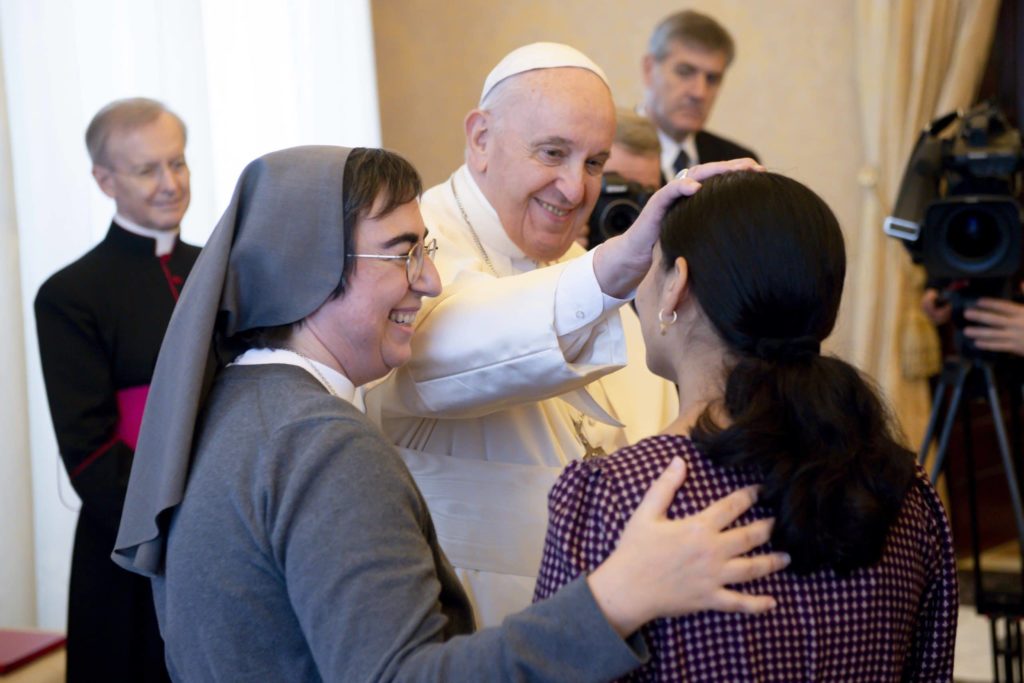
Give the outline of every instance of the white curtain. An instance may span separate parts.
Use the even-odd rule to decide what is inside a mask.
[[[25,403],[26,381],[24,370],[25,355],[21,329],[22,309],[18,257],[18,236],[15,217],[13,180],[11,176],[10,153],[2,64],[3,56],[0,48],[0,265],[0,320],[16,322],[0,342],[0,429],[5,446],[0,451],[0,547],[6,559],[0,560],[0,626],[31,626],[35,621],[35,582],[33,570],[33,532],[29,444],[26,426],[28,415]]]
[[[380,134],[369,0],[174,0],[0,0],[0,45],[5,81],[7,131],[0,125],[0,236],[4,262],[0,277],[0,313],[14,325],[0,340],[2,430],[6,450],[0,461],[0,546],[6,555],[0,564],[0,624],[64,628],[72,533],[78,505],[60,465],[41,378],[31,300],[44,278],[84,253],[105,234],[114,206],[94,185],[83,140],[85,127],[97,109],[113,99],[140,95],[161,99],[188,124],[187,156],[192,170],[192,204],[183,224],[183,239],[202,245],[228,200],[239,172],[248,161],[267,151],[300,144],[380,145]],[[5,592],[10,584],[12,593],[31,596],[31,615]],[[31,505],[26,501],[31,471]]]

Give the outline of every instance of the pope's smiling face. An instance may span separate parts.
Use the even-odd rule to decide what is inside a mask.
[[[494,102],[488,110],[476,110],[467,117],[470,168],[484,195],[495,209],[508,236],[529,258],[542,263],[558,259],[567,251],[590,214],[600,193],[603,166],[609,155],[615,128],[614,107],[609,89],[596,74],[581,68],[557,68],[525,72],[498,86],[503,92],[494,93]]]

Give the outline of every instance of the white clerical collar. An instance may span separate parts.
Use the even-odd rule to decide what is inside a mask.
[[[250,365],[283,364],[295,366],[303,369],[321,383],[328,392],[348,402],[365,414],[365,406],[362,387],[355,387],[350,380],[339,372],[324,364],[290,350],[284,349],[252,348],[235,358],[232,365]]]
[[[463,165],[452,175],[455,189],[470,222],[492,262],[498,270],[501,276],[531,271],[548,263],[539,263],[529,258],[510,238],[501,223],[499,216],[473,177],[467,166]]]
[[[688,134],[681,142],[677,142],[658,127],[657,132],[661,148],[661,167],[666,179],[671,180],[675,175],[674,164],[680,150],[686,151],[691,167],[700,163],[697,152],[694,133]]]
[[[155,256],[162,256],[172,252],[178,235],[180,231],[180,227],[164,230],[160,230],[141,226],[129,220],[119,213],[115,213],[114,222],[123,229],[137,235],[155,240]]]

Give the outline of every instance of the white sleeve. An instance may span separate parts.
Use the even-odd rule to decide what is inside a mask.
[[[586,349],[588,343],[606,319],[617,321],[619,316],[614,314],[630,299],[619,299],[608,295],[600,290],[593,268],[593,250],[583,256],[573,259],[567,263],[556,287],[554,302],[554,329],[566,360],[573,361]]]
[[[368,392],[368,400],[377,402],[383,416],[472,417],[566,393],[622,367],[627,359],[625,337],[617,310],[623,301],[602,295],[593,272],[591,254],[556,265],[501,279],[478,271],[463,270],[437,299],[426,302],[418,322],[411,361]]]

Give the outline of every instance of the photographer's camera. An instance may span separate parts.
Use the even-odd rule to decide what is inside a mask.
[[[903,178],[893,215],[885,219],[885,233],[903,240],[914,261],[924,266],[931,286],[942,289],[954,306],[954,321],[959,329],[963,326],[962,312],[981,296],[1011,298],[1014,280],[1021,269],[1024,246],[1021,209],[1016,197],[1020,194],[1023,153],[1020,133],[1010,125],[1003,114],[992,103],[983,103],[964,113],[952,113],[937,119],[921,135],[914,149]],[[974,352],[970,344],[958,336],[958,342],[965,341],[964,352]],[[955,125],[952,136],[941,137]]]
[[[589,220],[589,229],[588,248],[592,249],[606,240],[624,232],[634,223],[644,206],[656,190],[626,179],[617,173],[609,172],[603,175],[601,192]]]
[[[903,240],[916,263],[923,264],[930,278],[1003,278],[1014,274],[1020,269],[1022,252],[1021,211],[1015,197],[1019,190],[1022,153],[1020,132],[1009,125],[1004,115],[992,104],[982,103],[965,114],[953,113],[937,119],[921,134],[906,169],[893,215],[885,220],[885,233]],[[941,134],[953,124],[958,124],[955,136],[942,139]]]

